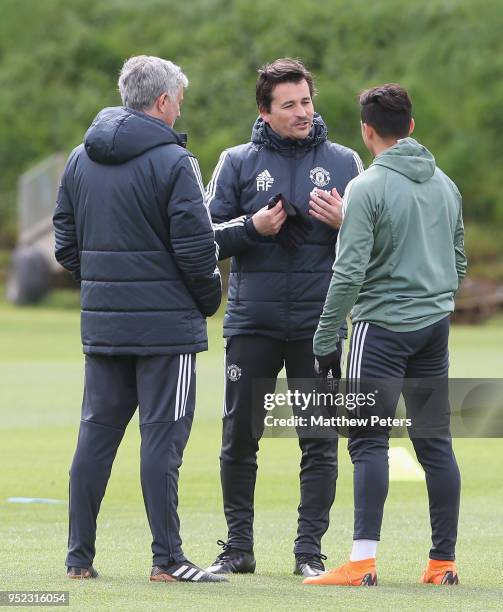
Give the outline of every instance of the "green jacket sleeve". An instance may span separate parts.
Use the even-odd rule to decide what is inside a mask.
[[[460,205],[460,210],[454,236],[455,261],[457,276],[458,274],[458,290],[466,274],[467,264],[467,260],[464,247],[464,228],[461,204]]]
[[[374,228],[376,220],[376,205],[372,196],[358,180],[350,186],[345,205],[344,219],[339,234],[336,257],[333,268],[333,274],[318,327],[314,337],[314,354],[318,356],[324,356],[334,351],[338,340],[338,332],[355,303],[364,280],[374,242]]]

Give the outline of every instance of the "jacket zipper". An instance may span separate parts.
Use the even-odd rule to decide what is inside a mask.
[[[291,268],[290,251],[287,249],[287,287],[286,320],[286,340],[290,340],[290,303],[291,295],[290,297],[291,289],[290,291],[291,283]],[[290,201],[296,204],[295,195],[295,188],[297,160],[297,152],[294,148],[293,163],[293,167],[290,176]]]

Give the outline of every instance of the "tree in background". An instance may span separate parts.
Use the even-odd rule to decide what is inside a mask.
[[[257,66],[280,56],[301,57],[315,74],[320,92],[316,104],[325,119],[332,138],[364,153],[360,139],[356,95],[362,89],[382,82],[399,81],[410,91],[414,101],[418,139],[437,153],[438,164],[459,184],[465,198],[465,218],[488,224],[503,222],[500,170],[503,156],[499,140],[503,101],[503,55],[502,51],[503,9],[500,0],[431,0],[426,3],[405,3],[400,0],[382,0],[378,2],[334,0],[318,3],[312,1],[248,0],[146,0],[140,4],[131,0],[43,0],[3,0],[0,27],[0,244],[14,243],[14,195],[17,176],[29,166],[57,150],[68,151],[81,141],[83,134],[100,107],[120,104],[115,79],[125,58],[142,53],[171,58],[183,67],[191,80],[184,107],[187,119],[176,126],[189,132],[189,147],[199,158],[207,179],[222,149],[247,139],[255,118],[254,87]]]

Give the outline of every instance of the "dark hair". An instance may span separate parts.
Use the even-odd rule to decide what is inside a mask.
[[[408,136],[412,113],[412,102],[406,90],[398,84],[390,83],[362,91],[359,96],[359,101],[361,109],[361,118],[362,122],[372,126],[380,136],[384,138],[388,137],[403,138]]]
[[[259,75],[256,84],[256,99],[259,110],[270,111],[271,107],[273,89],[277,84],[285,82],[292,82],[297,83],[305,79],[308,84],[311,97],[316,94],[313,81],[313,77],[301,61],[289,58],[280,58],[269,64],[266,64],[257,71]]]

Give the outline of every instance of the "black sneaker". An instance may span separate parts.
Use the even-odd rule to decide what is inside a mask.
[[[212,565],[206,570],[215,574],[242,573],[254,573],[256,565],[256,561],[252,550],[250,551],[239,550],[234,548],[221,540],[216,543],[223,547],[223,552],[218,555]]]
[[[168,566],[154,566],[151,570],[150,581],[155,582],[174,582],[178,581],[185,582],[228,582],[227,578],[206,571],[200,568],[188,561],[178,563],[174,563]]]
[[[98,577],[98,572],[91,566],[87,568],[69,567],[67,569],[67,577],[71,579],[92,579]]]
[[[319,575],[325,572],[323,561],[327,559],[326,555],[318,554],[314,554],[300,553],[295,555],[295,560],[294,575],[301,575],[305,577],[311,577]]]

